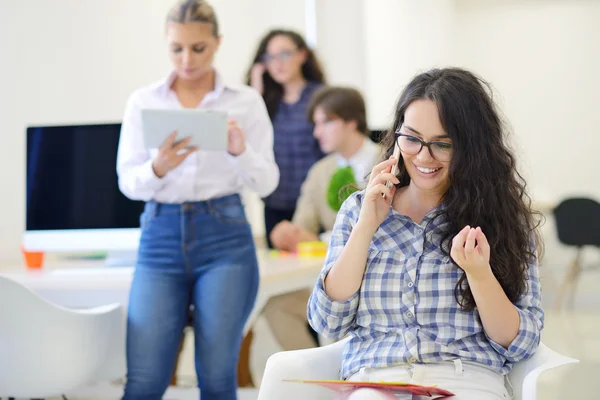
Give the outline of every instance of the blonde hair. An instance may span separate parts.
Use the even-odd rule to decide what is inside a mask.
[[[180,0],[170,10],[167,17],[167,22],[182,23],[196,22],[209,23],[213,26],[212,32],[213,36],[218,37],[219,35],[219,26],[217,18],[213,8],[209,3],[203,0]]]

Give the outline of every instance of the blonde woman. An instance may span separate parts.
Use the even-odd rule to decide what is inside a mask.
[[[192,304],[195,336],[195,365],[202,399],[236,399],[236,369],[243,328],[256,298],[259,277],[254,243],[239,194],[245,184],[264,198],[277,187],[279,176],[273,153],[273,130],[264,102],[258,92],[246,86],[227,84],[213,67],[213,59],[221,41],[218,22],[212,6],[201,0],[189,0],[177,3],[168,14],[166,34],[173,71],[167,78],[138,90],[131,95],[126,108],[119,147],[117,171],[122,192],[130,198],[147,202],[141,218],[141,235],[137,263],[130,293],[127,340],[127,382],[123,399],[161,399],[168,385],[175,366],[179,344]],[[148,152],[144,146],[139,112],[144,108],[189,108],[226,110],[230,116],[227,152],[207,152],[189,147],[189,141],[176,142],[172,133],[160,149]]]

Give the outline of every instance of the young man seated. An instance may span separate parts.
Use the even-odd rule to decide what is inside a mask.
[[[376,163],[383,149],[370,139],[366,119],[365,103],[360,93],[354,89],[341,87],[325,87],[318,90],[311,99],[308,110],[308,115],[314,123],[314,135],[323,151],[329,154],[312,166],[302,186],[301,193],[292,221],[283,221],[276,225],[270,235],[270,240],[275,248],[294,252],[299,242],[320,240],[327,241],[335,222],[336,215],[343,201],[353,190],[364,187],[367,181],[366,177]],[[269,301],[264,311],[272,331],[284,351],[312,347],[316,345],[314,336],[308,325],[306,307],[311,291],[307,289],[273,298]]]
[[[274,247],[282,250],[295,251],[298,243],[302,241],[327,240],[334,223],[337,212],[345,195],[349,195],[353,187],[364,187],[366,176],[377,161],[381,147],[370,140],[366,120],[365,105],[361,94],[354,89],[339,87],[324,87],[314,94],[308,108],[309,116],[314,122],[314,135],[323,151],[330,154],[312,166],[302,187],[300,196],[292,221],[283,221],[274,227],[270,237]]]

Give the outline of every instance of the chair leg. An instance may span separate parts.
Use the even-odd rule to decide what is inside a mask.
[[[580,275],[582,270],[580,261],[578,262],[575,267],[571,278],[571,288],[568,305],[569,305],[570,310],[574,308],[574,302]]]
[[[181,355],[182,352],[185,339],[186,327],[180,341],[174,370],[171,377],[170,386],[177,386],[177,374],[178,366]]]
[[[238,365],[238,387],[254,387],[250,369],[250,356],[251,346],[253,339],[253,332],[251,328],[244,338],[240,349]]]
[[[557,297],[555,301],[555,309],[560,310],[562,306],[563,300],[567,292],[571,293],[570,295],[571,303],[574,296],[575,289],[575,285],[581,271],[581,262],[582,248],[578,248],[575,257],[570,264],[568,268],[562,283],[557,294]]]

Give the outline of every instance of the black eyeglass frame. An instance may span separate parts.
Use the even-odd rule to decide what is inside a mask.
[[[432,158],[436,160],[441,162],[445,162],[450,161],[452,149],[452,144],[447,142],[443,142],[438,140],[427,142],[415,136],[402,133],[399,130],[395,132],[396,136],[396,143],[400,149],[403,151],[400,145],[399,140],[401,137],[405,137],[415,139],[420,143],[420,147],[418,151],[414,153],[404,152],[410,155],[416,155],[420,153],[423,147],[427,147],[428,150]],[[441,144],[444,146],[450,146],[450,155],[449,159],[445,160],[445,159],[441,160],[433,154],[431,146],[437,144]]]

